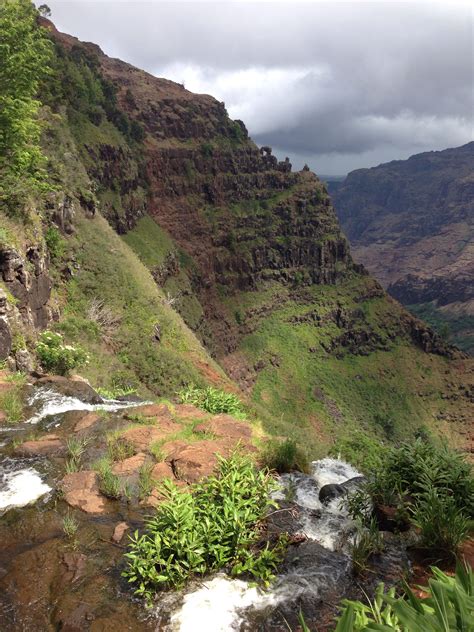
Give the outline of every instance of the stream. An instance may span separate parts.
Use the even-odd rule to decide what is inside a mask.
[[[264,591],[242,578],[235,579],[221,573],[190,583],[185,590],[161,594],[152,609],[146,609],[142,602],[132,597],[131,591],[121,576],[126,539],[119,545],[110,542],[115,524],[125,520],[132,530],[140,527],[150,510],[132,503],[107,501],[110,507],[104,515],[85,514],[79,510],[71,511],[57,491],[59,482],[64,475],[65,457],[16,456],[14,446],[31,435],[31,428],[66,439],[83,411],[108,411],[107,424],[120,423],[121,411],[144,402],[105,400],[95,403],[57,392],[53,387],[31,387],[28,396],[28,418],[24,423],[0,427],[0,629],[4,632],[47,632],[51,630],[105,632],[153,630],[167,632],[285,631],[298,629],[298,612],[302,608],[310,630],[334,630],[334,616],[341,598],[363,598],[363,591],[370,593],[380,580],[388,582],[398,579],[407,565],[405,550],[393,534],[387,534],[385,550],[375,561],[369,578],[354,579],[351,568],[350,545],[355,531],[344,502],[336,499],[322,505],[318,492],[325,484],[341,484],[361,474],[347,462],[328,458],[313,462],[310,474],[285,474],[280,477],[281,488],[274,495],[280,506],[268,519],[269,536],[287,532],[293,537],[278,575],[270,588]],[[77,541],[73,545],[64,538],[63,519],[72,514],[78,523]],[[92,455],[100,453],[98,437],[90,447]]]

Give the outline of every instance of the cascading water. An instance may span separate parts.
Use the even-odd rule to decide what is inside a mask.
[[[24,463],[9,459],[4,459],[0,467],[0,513],[14,507],[23,507],[37,500],[52,490],[50,486],[44,483],[38,471],[32,467],[22,467]]]
[[[28,424],[37,424],[46,420],[45,429],[49,430],[52,426],[57,427],[61,425],[64,414],[73,411],[115,411],[149,403],[141,401],[134,402],[106,399],[97,404],[89,404],[75,397],[63,395],[48,387],[33,388],[26,405],[34,412],[25,422],[12,426],[6,426],[0,427],[0,431],[5,439],[1,443],[0,448],[8,448],[11,439],[23,434]],[[34,502],[51,491],[51,487],[45,482],[44,474],[40,473],[37,468],[39,464],[34,459],[14,458],[4,457],[0,463],[0,513],[16,507],[24,507]]]
[[[27,423],[36,424],[41,421],[46,417],[50,417],[72,411],[115,411],[126,408],[142,405],[149,402],[140,401],[138,402],[132,402],[110,399],[103,399],[101,403],[95,404],[86,403],[75,397],[66,396],[59,393],[50,388],[37,388],[27,401],[28,405],[35,408],[37,412],[27,420]]]
[[[281,487],[274,497],[284,505],[291,505],[292,521],[284,523],[290,534],[306,536],[307,540],[284,565],[284,571],[275,581],[270,590],[265,592],[243,581],[230,578],[222,574],[202,583],[198,589],[185,593],[181,608],[172,615],[168,630],[179,632],[198,631],[215,632],[260,629],[263,618],[267,618],[275,608],[298,602],[304,597],[317,601],[326,593],[336,588],[349,574],[351,559],[344,551],[349,541],[353,525],[344,502],[337,498],[324,506],[319,499],[319,491],[324,485],[332,483],[340,484],[361,474],[349,464],[338,460],[328,458],[312,463],[312,475],[296,473],[280,476]]]

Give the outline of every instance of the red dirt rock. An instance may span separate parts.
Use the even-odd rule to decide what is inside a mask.
[[[251,439],[252,435],[252,430],[248,425],[237,420],[232,416],[225,414],[220,414],[202,423],[195,427],[195,432],[209,432],[218,437],[229,438],[240,440],[244,443],[248,443]]]
[[[89,412],[84,415],[76,424],[74,428],[74,432],[79,432],[88,429],[99,421],[101,417],[97,414],[93,412]]]
[[[212,473],[217,462],[216,453],[227,457],[235,445],[229,440],[220,439],[222,440],[207,440],[186,445],[180,448],[175,449],[168,457],[172,464],[179,478],[189,483],[193,483]]]
[[[150,426],[148,425],[132,428],[126,431],[122,436],[134,446],[138,451],[147,451],[152,443],[156,441],[161,440],[174,433],[180,431],[181,427],[177,424],[171,421],[160,420],[159,426]]]
[[[125,413],[124,417],[127,419],[132,419],[137,416],[141,416],[147,418],[156,417],[160,422],[165,421],[171,421],[172,417],[171,413],[168,407],[164,404],[148,404],[150,405],[139,406],[134,408],[126,413]]]
[[[146,461],[148,457],[143,453],[139,453],[122,461],[115,463],[112,467],[112,472],[117,475],[131,475],[136,474]]]
[[[112,541],[117,544],[120,543],[129,527],[127,523],[125,522],[120,522],[115,526],[112,537]]]
[[[96,473],[92,471],[83,471],[74,473],[67,474],[59,484],[64,493],[64,498],[69,505],[76,507],[87,513],[104,513],[107,508],[106,501],[99,491],[97,477]]]
[[[156,481],[160,481],[164,479],[169,478],[173,479],[174,477],[173,472],[169,463],[161,462],[155,465],[153,469],[151,474],[152,478]]]
[[[34,455],[47,456],[60,453],[64,450],[64,443],[55,435],[48,435],[35,440],[27,441],[16,447],[14,451],[15,455],[32,456]]]
[[[190,404],[183,404],[175,406],[175,415],[180,419],[186,420],[189,419],[205,419],[209,417],[209,413],[206,412]]]

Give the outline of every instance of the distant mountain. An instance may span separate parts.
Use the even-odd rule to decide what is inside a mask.
[[[474,141],[461,147],[415,155],[404,161],[393,161],[374,168],[357,170],[350,173],[342,184],[328,183],[343,229],[351,242],[354,258],[365,265],[381,282],[391,294],[418,315],[429,321],[459,346],[467,351],[474,352]]]

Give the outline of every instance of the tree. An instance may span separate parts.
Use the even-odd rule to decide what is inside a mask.
[[[41,16],[46,17],[50,17],[52,13],[50,8],[47,4],[43,4],[38,7],[38,12]]]
[[[0,169],[20,175],[29,175],[34,176],[41,162],[40,139],[40,127],[37,117],[40,102],[35,98],[41,81],[49,71],[49,64],[52,53],[52,44],[48,38],[45,30],[38,26],[37,21],[38,14],[33,4],[26,0],[0,0]]]

